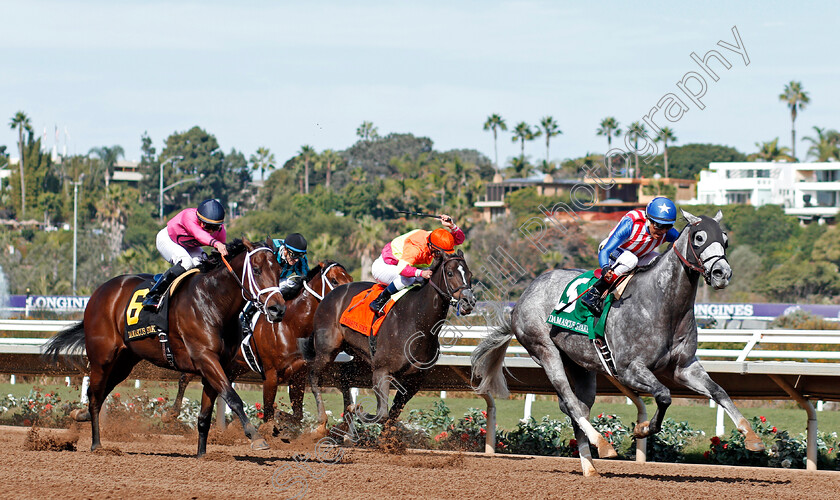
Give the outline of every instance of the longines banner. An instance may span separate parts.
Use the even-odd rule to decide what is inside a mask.
[[[89,297],[85,296],[62,296],[40,295],[11,295],[9,298],[9,307],[26,308],[57,311],[78,310],[82,310],[86,307]]]

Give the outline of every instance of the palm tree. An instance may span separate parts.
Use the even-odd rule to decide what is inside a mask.
[[[497,170],[499,167],[498,161],[497,138],[497,134],[498,130],[506,131],[507,127],[506,123],[500,115],[496,114],[492,114],[487,119],[483,127],[484,131],[492,130],[493,134],[494,142],[495,164]]]
[[[319,167],[324,169],[326,174],[325,186],[329,191],[331,182],[331,174],[332,170],[343,162],[344,158],[332,149],[328,149],[323,151],[319,157]]]
[[[783,160],[792,162],[796,161],[794,157],[787,153],[790,153],[790,148],[778,146],[779,137],[778,137],[770,141],[759,143],[754,143],[759,150],[758,152],[746,156],[748,161],[760,161],[771,162]]]
[[[549,148],[550,138],[559,135],[563,133],[559,128],[559,126],[555,120],[550,116],[546,116],[540,121],[540,125],[542,128],[542,132],[545,136],[546,146],[546,162],[550,161],[549,154]]]
[[[356,129],[356,135],[365,141],[375,140],[379,137],[378,134],[377,127],[374,126],[372,122],[367,121],[363,121],[361,125]]]
[[[309,145],[304,145],[298,153],[298,155],[303,164],[304,168],[304,193],[309,195],[309,168],[310,162],[314,159],[317,154],[315,149]]]
[[[269,148],[265,147],[259,147],[256,152],[256,153],[250,156],[249,160],[252,170],[259,171],[261,180],[265,181],[264,172],[268,170],[272,170],[276,168],[276,162],[275,155],[271,153]]]
[[[669,179],[668,166],[668,142],[675,142],[679,139],[675,135],[672,129],[668,127],[662,127],[660,133],[655,140],[657,142],[663,142],[664,148],[663,154],[664,160],[664,177]]]
[[[19,163],[21,192],[21,219],[25,218],[26,210],[25,188],[24,169],[24,152],[23,131],[25,130],[32,134],[32,127],[29,117],[22,111],[18,111],[12,118],[10,122],[10,129],[14,130],[16,127],[18,130]]]
[[[638,140],[648,135],[647,131],[643,123],[639,121],[635,121],[626,129],[626,134],[631,141],[633,141],[634,146],[635,164],[635,177],[640,177],[638,147]]]
[[[91,148],[88,154],[96,155],[99,159],[102,165],[104,172],[105,188],[106,200],[109,196],[109,183],[112,170],[119,157],[124,157],[124,150],[119,144],[111,147],[106,146]]]
[[[527,178],[533,168],[526,158],[522,157],[512,157],[508,163],[508,168],[513,174],[515,176],[519,178]]]
[[[805,137],[801,140],[812,142],[808,150],[808,156],[814,158],[820,162],[826,162],[832,159],[840,160],[840,132],[833,130],[828,130],[814,126],[813,128],[817,134],[817,138]]]
[[[530,141],[540,136],[542,132],[539,130],[535,131],[531,130],[530,126],[524,122],[519,122],[513,130],[512,142],[520,141],[521,149],[520,159],[524,159],[524,147],[525,141]]]
[[[801,82],[792,81],[784,87],[784,92],[778,96],[781,102],[785,102],[791,111],[792,128],[791,133],[792,140],[791,155],[796,162],[795,147],[795,121],[798,110],[804,110],[805,106],[810,102],[808,93],[802,90],[802,86]]]
[[[376,219],[369,215],[364,215],[358,222],[358,229],[352,233],[350,244],[353,251],[358,253],[360,257],[361,267],[361,281],[370,281],[372,277],[370,271],[373,260],[371,254],[380,250],[385,243],[384,241],[386,229],[384,222]]]
[[[608,152],[611,148],[611,139],[613,136],[618,137],[621,135],[620,124],[614,117],[606,117],[601,121],[600,126],[596,131],[596,135],[606,136],[608,141]]]

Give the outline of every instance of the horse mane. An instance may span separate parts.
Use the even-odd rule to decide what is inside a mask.
[[[221,267],[224,265],[220,253],[214,249],[208,257],[201,264],[199,269],[203,272],[207,272]],[[227,259],[230,260],[247,250],[247,248],[241,239],[238,238],[226,244],[226,247],[228,252]],[[255,242],[254,247],[267,247],[267,245],[261,242]]]
[[[343,265],[335,261],[331,260],[324,260],[314,267],[310,269],[304,279],[308,282],[321,272],[322,270],[331,266],[332,265],[336,265],[342,268],[346,273],[347,269]]]

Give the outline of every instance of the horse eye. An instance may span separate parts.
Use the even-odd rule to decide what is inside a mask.
[[[447,271],[447,276],[450,277],[454,276],[454,273],[451,271]]]
[[[253,267],[252,270],[252,271],[255,276],[258,276],[262,273],[261,268],[257,267]]]
[[[706,235],[705,231],[700,231],[696,233],[695,234],[694,238],[695,242],[695,245],[702,245],[705,243],[706,239]]]

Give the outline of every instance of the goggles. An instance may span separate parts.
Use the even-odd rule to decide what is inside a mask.
[[[306,252],[298,252],[291,249],[287,246],[286,247],[286,252],[288,257],[292,259],[299,260],[301,260],[306,254]]]
[[[207,232],[214,232],[218,231],[221,227],[221,224],[211,224],[204,222],[202,222],[204,227]]]
[[[673,226],[673,224],[662,224],[652,220],[653,219],[648,219],[654,229],[659,230],[670,230]]]

